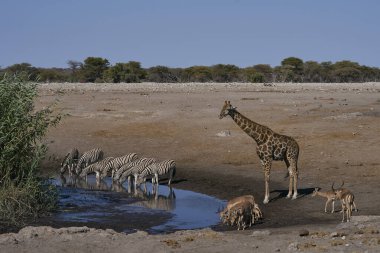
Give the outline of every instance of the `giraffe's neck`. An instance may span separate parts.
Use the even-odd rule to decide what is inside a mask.
[[[235,110],[230,110],[229,114],[238,126],[246,133],[255,140],[257,144],[261,144],[266,141],[263,137],[262,139],[262,134],[269,128],[267,127],[259,124],[249,119],[237,111]]]

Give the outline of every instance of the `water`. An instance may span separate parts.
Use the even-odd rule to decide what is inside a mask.
[[[187,229],[194,229],[214,226],[219,223],[219,215],[216,213],[225,205],[225,201],[206,195],[189,191],[171,188],[165,185],[159,185],[158,190],[149,183],[144,187],[138,188],[135,190],[130,187],[126,183],[121,186],[113,185],[111,179],[107,178],[99,184],[96,184],[96,180],[94,175],[89,175],[87,183],[83,180],[72,182],[68,179],[64,178],[52,181],[58,186],[59,192],[59,211],[50,218],[51,223],[66,225],[82,225],[93,226],[103,228],[112,228],[118,231],[129,233],[138,229],[146,231],[150,233],[164,233]]]

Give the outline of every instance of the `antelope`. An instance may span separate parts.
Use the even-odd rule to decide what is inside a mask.
[[[334,189],[334,183],[332,186],[332,190],[335,192],[336,196],[336,198],[341,200],[342,209],[342,213],[343,217],[342,218],[342,222],[344,222],[345,218],[345,213],[346,215],[346,221],[348,222],[351,220],[352,212],[354,204],[354,194],[350,191],[347,189],[342,188],[336,189]],[[341,187],[343,186],[344,182],[343,182]],[[356,205],[355,208],[356,210]]]
[[[219,214],[223,222],[223,223],[227,223],[228,225],[232,225],[234,224],[229,224],[230,214],[230,210],[236,205],[242,202],[250,202],[252,205],[255,204],[255,200],[253,195],[244,195],[242,196],[236,197],[228,201],[227,205]]]
[[[223,211],[219,212],[220,217],[223,223],[232,226],[237,224],[238,230],[243,229],[243,231],[246,227],[250,227],[253,224],[258,220],[262,218],[262,213],[257,203],[255,203],[253,195],[245,195],[243,196],[237,197],[233,199],[228,202],[226,207]]]
[[[250,227],[259,219],[262,218],[262,214],[260,209],[259,209],[257,203],[253,204],[248,201],[241,201],[243,202],[239,202],[231,208],[225,217],[225,223],[232,225],[237,225],[237,229],[240,230],[245,230],[245,228]]]
[[[342,188],[344,184],[344,181],[342,181],[342,183],[340,187],[336,190],[335,191],[335,192],[339,190],[340,192],[341,190],[342,194],[349,192],[350,192],[350,190],[346,188]],[[357,211],[358,213],[358,210],[355,203],[354,201],[353,204],[351,207],[351,213],[353,208],[354,209],[356,213]],[[342,200],[339,196],[341,195],[337,196],[337,199],[341,200],[342,202]],[[333,185],[334,187],[334,181],[332,185],[332,190],[334,191]],[[341,212],[343,211],[342,209]]]
[[[332,203],[331,205],[332,207],[331,213],[334,213],[335,205],[336,195],[334,191],[326,191],[324,192],[320,191],[320,188],[315,188],[312,194],[312,197],[319,196],[326,198],[327,198],[327,200],[325,204],[325,213],[327,213],[327,206],[331,201]]]

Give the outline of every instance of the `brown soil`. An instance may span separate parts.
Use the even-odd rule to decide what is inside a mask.
[[[267,228],[291,226],[312,226],[316,224],[339,224],[341,213],[327,214],[323,212],[325,199],[311,197],[311,193],[316,186],[328,191],[334,181],[338,186],[343,179],[345,186],[353,191],[360,215],[378,215],[380,208],[380,160],[378,155],[380,151],[380,83],[356,84],[277,84],[270,86],[246,84],[145,84],[50,84],[41,86],[38,107],[46,106],[60,96],[55,110],[66,115],[61,123],[49,132],[47,140],[49,151],[43,168],[53,174],[66,151],[75,146],[81,151],[101,146],[107,156],[116,156],[134,152],[141,156],[175,160],[178,168],[174,187],[203,193],[226,199],[245,194],[253,194],[258,200],[266,219],[255,228]],[[284,162],[274,162],[271,174],[271,200],[269,204],[262,204],[264,190],[263,173],[255,149],[256,143],[248,136],[229,118],[219,119],[220,110],[225,100],[229,100],[243,114],[254,121],[267,126],[276,132],[294,137],[300,145],[299,170],[299,187],[300,197],[296,200],[285,199],[289,179],[284,179],[286,168]],[[224,137],[216,135],[228,129],[232,135]]]

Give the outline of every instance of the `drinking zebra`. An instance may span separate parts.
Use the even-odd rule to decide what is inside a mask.
[[[60,172],[62,176],[64,174],[67,169],[70,177],[71,176],[73,175],[74,169],[75,166],[78,161],[79,156],[79,152],[77,148],[72,148],[66,155],[61,164]]]
[[[138,160],[137,160],[123,166],[122,166],[118,172],[121,172],[116,180],[120,181],[119,182],[119,183],[123,183],[127,178],[128,180],[128,185],[131,185],[131,177],[135,175],[137,170],[138,171],[139,171],[151,164],[157,161],[153,158],[143,158]]]
[[[139,158],[135,160],[123,165],[115,172],[113,177],[113,181],[118,181],[123,173],[128,170],[129,170],[131,166],[133,166],[137,165],[140,161],[146,159],[144,158]]]
[[[174,160],[165,160],[165,161],[154,163],[145,168],[138,176],[136,182],[136,184],[138,187],[141,183],[145,182],[147,177],[149,176],[153,176],[152,179],[152,185],[154,182],[157,186],[158,184],[159,176],[163,176],[164,175],[169,174],[168,186],[169,185],[170,187],[172,179],[175,175],[176,171],[176,165]]]
[[[108,163],[105,167],[104,169],[106,172],[107,174],[111,169],[111,177],[113,178],[116,171],[125,164],[130,163],[130,162],[135,160],[139,158],[138,157],[136,153],[132,153],[119,157],[115,158]]]
[[[80,158],[77,164],[76,169],[76,174],[78,175],[81,173],[82,169],[82,167],[86,167],[91,164],[96,162],[102,159],[104,154],[102,150],[99,148],[95,148],[93,149],[88,151],[83,154]],[[84,164],[84,166],[81,165]]]
[[[100,161],[89,165],[90,166],[85,167],[80,174],[80,177],[84,178],[85,176],[87,180],[87,175],[91,173],[96,173],[96,177],[97,181],[98,181],[104,177],[104,169],[107,164],[108,163],[114,159],[113,157],[107,157]]]

